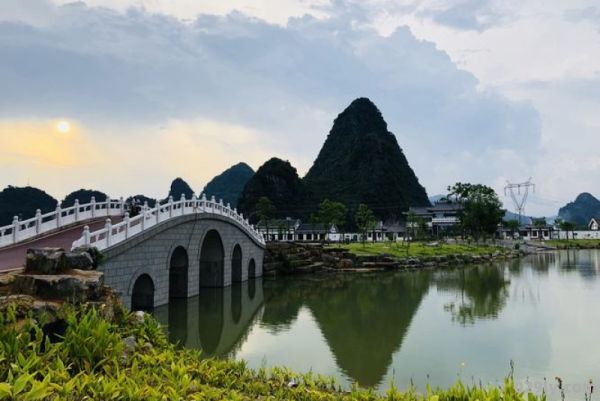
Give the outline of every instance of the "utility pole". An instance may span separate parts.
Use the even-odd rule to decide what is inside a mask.
[[[515,208],[518,213],[518,221],[520,226],[525,205],[531,188],[535,193],[535,184],[531,182],[532,178],[530,177],[527,181],[520,183],[512,183],[508,181],[504,188],[504,192],[505,196],[509,193],[514,204]]]

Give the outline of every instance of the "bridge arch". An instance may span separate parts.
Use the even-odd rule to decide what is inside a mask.
[[[149,274],[143,273],[138,275],[133,284],[131,291],[131,310],[152,310],[154,307],[154,299],[155,287],[154,282]]]
[[[256,263],[254,259],[255,258],[251,258],[248,263],[248,278],[255,278],[256,276]]]
[[[200,253],[200,284],[199,282],[200,287],[220,287],[224,286],[224,267],[225,255],[223,242],[219,233],[216,229],[212,229],[207,232],[202,241]]]
[[[243,282],[242,265],[242,261],[243,257],[241,245],[237,244],[234,247],[231,259],[231,266],[232,282]]]
[[[189,260],[187,250],[182,246],[177,246],[171,253],[169,264],[169,299],[180,298],[186,298],[188,295],[188,282]]]

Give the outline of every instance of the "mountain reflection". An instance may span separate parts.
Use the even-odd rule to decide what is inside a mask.
[[[310,309],[339,367],[346,375],[364,386],[375,386],[381,382],[391,363],[393,353],[400,347],[415,313],[429,286],[431,273],[427,272],[413,273],[382,274],[351,276],[331,276],[324,280],[280,280],[266,284],[265,293],[269,294],[265,307],[262,323],[276,331],[288,326],[296,317],[300,308],[304,306]]]
[[[258,279],[226,288],[202,289],[198,296],[173,302],[155,310],[156,317],[168,327],[169,339],[186,347],[202,349],[204,356],[245,358],[256,366],[268,362],[332,373],[361,385],[382,388],[385,378],[396,377],[395,371],[402,372],[400,377],[406,382],[414,371],[429,372],[433,361],[444,361],[436,372],[439,378],[453,374],[452,366],[465,355],[473,363],[485,364],[478,351],[489,345],[504,347],[504,336],[510,337],[515,328],[531,323],[530,331],[539,330],[536,344],[510,343],[501,357],[510,358],[533,350],[527,359],[541,366],[548,363],[544,358],[551,350],[544,340],[544,314],[539,314],[540,299],[555,300],[550,294],[570,288],[583,281],[587,289],[600,271],[600,252],[579,250],[537,254],[521,259],[486,265],[418,271],[344,275],[340,274],[284,278],[265,281]],[[477,324],[480,320],[496,320],[495,325],[481,325],[481,330],[493,330],[482,340],[473,339],[471,330],[460,327]],[[461,341],[468,341],[469,350],[463,349],[440,356],[439,342],[460,345]],[[504,363],[500,357],[495,363]]]

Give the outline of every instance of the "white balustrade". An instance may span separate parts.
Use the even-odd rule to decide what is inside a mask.
[[[225,207],[221,199],[218,203],[213,197],[208,201],[203,193],[201,198],[192,197],[191,201],[182,196],[179,201],[173,201],[171,196],[166,204],[161,205],[158,201],[154,208],[149,208],[145,203],[140,214],[131,219],[127,213],[121,222],[113,225],[108,218],[104,228],[90,233],[84,229],[83,236],[73,243],[73,248],[85,245],[95,247],[101,250],[117,244],[158,224],[170,219],[185,215],[209,213],[222,215],[237,222],[249,234],[261,244],[265,244],[262,234],[244,218],[243,214],[238,213],[236,209],[232,209],[228,203]]]
[[[76,222],[89,220],[101,216],[122,216],[124,212],[124,202],[122,197],[120,200],[112,200],[109,198],[103,202],[97,202],[93,197],[89,204],[80,204],[77,199],[72,207],[62,208],[58,205],[55,210],[44,214],[37,210],[35,216],[29,219],[20,221],[16,215],[12,223],[6,226],[0,227],[0,248],[18,243],[46,233],[59,230]],[[104,209],[107,213],[99,212]]]

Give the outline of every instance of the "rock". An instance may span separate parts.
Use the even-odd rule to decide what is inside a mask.
[[[145,320],[145,313],[142,311],[137,311],[134,313],[134,317],[137,323],[143,324]]]
[[[336,266],[337,262],[338,261],[336,257],[328,254],[323,254],[321,258],[322,258],[322,262],[329,266]]]
[[[66,270],[65,255],[64,249],[60,248],[42,248],[38,249],[27,249],[25,272],[34,272],[44,274],[56,274]]]
[[[0,314],[5,315],[8,309],[9,305],[15,304],[16,310],[16,316],[19,318],[26,316],[27,312],[28,312],[34,308],[34,298],[30,296],[26,295],[8,295],[10,296],[0,297]]]
[[[101,290],[103,283],[103,272],[77,270],[75,269],[66,271],[62,274],[49,275],[35,274],[24,274],[16,275],[13,285],[15,291],[23,294],[45,299],[67,300],[73,302],[83,302],[89,300],[98,300],[102,294]]]
[[[67,267],[71,269],[90,270],[94,270],[94,262],[92,258],[88,252],[82,251],[78,251],[74,252],[69,252],[65,254],[65,262]]]
[[[136,340],[135,336],[131,335],[123,339],[124,346],[122,359],[124,360],[135,351],[136,344]]]
[[[340,269],[345,269],[354,267],[354,264],[352,260],[350,259],[341,259],[339,260],[338,261],[336,267]]]

